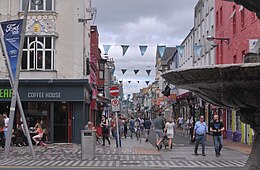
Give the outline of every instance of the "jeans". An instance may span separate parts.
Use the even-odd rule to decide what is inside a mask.
[[[215,152],[216,154],[220,154],[220,152],[223,146],[223,141],[222,136],[213,136],[213,139],[215,148]]]
[[[117,148],[118,146],[117,133],[116,134],[115,132],[116,145]],[[121,135],[119,135],[119,145],[121,148]]]
[[[197,153],[198,147],[200,142],[201,142],[202,148],[202,154],[205,154],[205,136],[203,135],[196,135],[196,141],[195,148],[194,152]]]

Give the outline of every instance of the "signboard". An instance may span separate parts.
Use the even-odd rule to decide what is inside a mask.
[[[113,112],[119,112],[120,110],[120,101],[118,99],[114,98],[115,99],[111,99],[112,111]]]
[[[21,19],[17,20],[13,20],[0,23],[4,34],[4,40],[8,57],[10,63],[13,76],[15,79],[17,61],[18,59],[19,50],[20,42],[23,20]]]
[[[112,97],[116,97],[119,96],[120,92],[120,88],[119,90],[118,86],[111,86],[109,90],[109,92]]]

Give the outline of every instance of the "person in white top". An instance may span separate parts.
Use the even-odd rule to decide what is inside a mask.
[[[172,141],[174,134],[175,125],[172,118],[171,118],[166,122],[164,131],[165,131],[168,138],[168,142],[169,150],[173,149],[172,148]]]
[[[9,117],[8,119],[7,113],[3,113],[4,121],[5,124],[4,129],[4,137],[6,140],[8,126],[9,122]]]

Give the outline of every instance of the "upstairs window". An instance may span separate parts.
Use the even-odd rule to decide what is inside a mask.
[[[25,39],[23,53],[22,58],[21,69],[24,70],[43,70],[41,71],[50,70],[54,70],[54,37],[26,37]]]
[[[40,5],[36,5],[30,0],[29,1],[29,10],[32,11],[54,11],[54,4],[55,0],[41,0],[44,2]],[[27,0],[23,0],[19,1],[21,2],[21,8],[23,12],[25,9],[25,7]]]

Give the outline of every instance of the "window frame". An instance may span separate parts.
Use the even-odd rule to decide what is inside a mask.
[[[25,43],[27,43],[23,45],[27,48],[23,48],[23,53],[22,59],[21,70],[24,71],[31,71],[35,70],[40,71],[53,71],[54,69],[54,60],[55,56],[54,51],[55,53],[55,48],[54,44],[55,38],[54,36],[35,36],[37,37],[30,36],[26,36],[25,39]],[[38,52],[41,52],[42,56],[41,66],[40,64],[39,66],[38,54]],[[51,43],[49,48],[45,47],[48,45],[46,44],[48,40],[45,39],[50,38],[50,43]],[[51,57],[50,58],[50,64],[46,63],[47,59],[47,57]],[[38,39],[43,38],[42,41],[42,42]],[[50,56],[48,56],[47,52],[48,53],[50,53]],[[23,58],[24,57],[26,57],[26,59]],[[32,57],[31,55],[32,53]]]
[[[39,6],[37,5],[35,5],[35,9],[32,9],[32,4],[34,5],[32,1],[30,0],[29,3],[29,11],[51,11],[55,11],[55,0],[43,0],[43,2],[41,6],[43,7],[43,9],[39,9]],[[24,7],[26,0],[20,0],[20,10],[23,11],[24,11],[24,8],[26,7]],[[51,1],[51,9],[49,9],[47,10],[47,2],[48,2]]]

